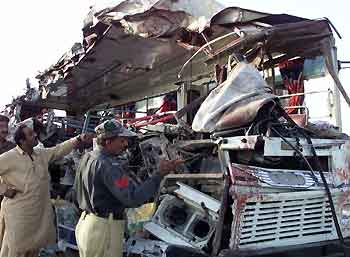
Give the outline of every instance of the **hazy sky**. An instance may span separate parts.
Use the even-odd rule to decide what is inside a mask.
[[[39,70],[43,70],[58,60],[76,41],[81,42],[81,31],[83,20],[88,11],[90,6],[96,2],[100,4],[119,1],[103,0],[96,1],[86,0],[62,0],[58,1],[46,0],[24,1],[13,0],[11,1],[2,1],[1,6],[0,24],[2,25],[0,45],[1,67],[1,83],[0,108],[11,102],[12,97],[23,94],[27,77],[33,78]],[[220,2],[227,6],[234,6],[272,13],[286,13],[308,18],[315,18],[328,17],[343,36],[342,40],[336,38],[338,47],[338,59],[343,60],[350,60],[350,53],[349,49],[350,41],[350,31],[346,28],[348,12],[345,1],[341,0],[326,1],[322,0],[297,0],[293,1],[273,0],[221,0]],[[346,90],[350,92],[350,69],[340,71],[340,77]]]

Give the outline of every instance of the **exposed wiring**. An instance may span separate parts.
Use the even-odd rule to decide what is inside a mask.
[[[311,151],[316,160],[317,167],[319,171],[321,178],[323,184],[326,192],[334,223],[336,230],[340,243],[343,248],[344,256],[347,257],[349,256],[348,250],[350,246],[346,245],[340,226],[338,220],[333,200],[332,195],[325,177],[323,168],[322,167],[311,139],[305,132],[302,128],[298,126],[284,110],[280,105],[282,115],[290,124],[294,125],[305,138],[310,146]]]
[[[276,128],[271,127],[272,130],[287,144],[304,160],[310,170],[312,177],[316,183],[319,183],[316,174],[315,176],[315,172],[312,167],[308,160],[306,158],[301,151],[290,142],[275,129]]]

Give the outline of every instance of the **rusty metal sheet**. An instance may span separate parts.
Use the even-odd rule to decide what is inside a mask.
[[[332,155],[332,163],[334,174],[334,184],[337,186],[345,185],[349,185],[350,183],[350,142],[348,141],[340,147],[339,151],[338,151]]]
[[[230,173],[231,183],[234,185],[246,186],[250,187],[251,186],[255,187],[259,185],[257,176],[254,176],[254,171],[248,167],[243,165],[237,165],[233,164],[229,167]]]

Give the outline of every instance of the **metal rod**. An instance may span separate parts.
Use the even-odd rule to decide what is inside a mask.
[[[294,96],[308,95],[311,94],[323,93],[327,93],[330,91],[326,90],[322,90],[324,91],[315,91],[300,93],[289,94],[285,95],[277,96],[279,98],[288,98]]]
[[[274,66],[271,66],[271,70],[272,74],[271,72],[272,80],[272,88],[273,94],[276,94],[276,82],[275,71]],[[272,57],[271,53],[268,53],[269,62],[270,61],[272,62],[273,61],[273,57]]]
[[[229,197],[230,181],[230,177],[227,175],[225,175],[223,193],[221,199],[221,203],[219,213],[219,218],[216,227],[213,242],[212,256],[217,256],[219,253],[222,246],[223,236],[224,230],[226,213],[227,213]]]
[[[90,112],[89,110],[86,114],[86,116],[83,127],[82,132],[82,133],[86,133],[88,129],[88,126],[90,122]]]

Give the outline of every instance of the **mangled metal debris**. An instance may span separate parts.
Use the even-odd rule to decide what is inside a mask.
[[[119,5],[99,11],[93,9],[85,22],[83,46],[77,45],[55,65],[39,76],[40,82],[47,94],[46,105],[66,108],[70,113],[80,114],[91,108],[84,121],[81,116],[63,121],[71,135],[81,130],[90,130],[107,117],[119,117],[129,129],[139,132],[139,137],[130,144],[130,150],[123,157],[134,183],[138,183],[157,171],[160,159],[184,159],[185,163],[177,173],[166,178],[156,199],[154,215],[145,223],[144,217],[140,221],[151,235],[143,238],[132,237],[125,240],[125,253],[152,256],[166,256],[166,251],[175,244],[193,248],[203,255],[234,254],[245,251],[258,251],[269,248],[277,250],[281,247],[336,239],[340,235],[335,226],[338,222],[344,237],[350,234],[349,204],[350,154],[349,137],[338,130],[341,125],[335,114],[340,111],[333,105],[325,123],[312,120],[311,94],[307,94],[307,79],[333,77],[337,87],[330,86],[325,92],[341,91],[347,100],[346,94],[336,76],[332,50],[335,44],[328,20],[309,20],[289,15],[274,15],[237,8],[227,8],[219,12],[215,4],[208,9],[202,2],[172,1],[139,1],[124,1]],[[66,169],[60,183],[71,187],[73,174],[67,171],[74,170],[79,160],[79,152],[58,165]],[[164,97],[171,92],[178,110],[161,110],[160,106],[149,106],[149,98]],[[323,70],[328,69],[329,73],[308,74],[306,66],[321,58]],[[50,137],[54,127],[51,117],[47,123],[45,136]],[[330,207],[331,199],[325,192],[325,186],[333,196],[334,210]],[[327,94],[334,103],[340,102],[335,94]],[[110,113],[98,113],[102,103]],[[138,106],[137,101],[146,101]],[[182,80],[178,81],[179,70]]]
[[[248,64],[242,62],[238,64],[229,75],[226,81],[218,87],[213,90],[202,104],[196,115],[192,125],[193,130],[200,132],[212,132],[216,130],[223,130],[229,128],[234,128],[243,126],[253,121],[262,107],[269,105],[276,96],[271,93],[271,90],[256,69]]]
[[[170,244],[188,246],[198,248],[200,249],[207,246],[209,240],[215,229],[216,222],[218,218],[218,212],[220,208],[220,202],[196,190],[181,183],[178,183],[179,189],[175,190],[174,192],[176,196],[170,195],[163,196],[159,206],[151,221],[151,222],[145,224],[144,228],[158,238]]]

